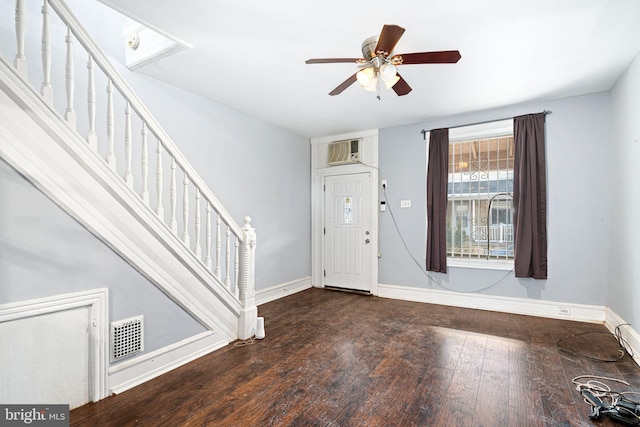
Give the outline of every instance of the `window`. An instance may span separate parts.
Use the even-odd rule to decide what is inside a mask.
[[[512,120],[452,129],[450,135],[448,176],[447,235],[447,255],[450,259],[471,260],[506,260],[512,262],[514,254],[513,237],[513,209],[512,204],[514,145]]]

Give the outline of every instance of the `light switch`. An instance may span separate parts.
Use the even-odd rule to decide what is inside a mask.
[[[411,200],[401,200],[400,205],[401,208],[410,208],[411,206]]]

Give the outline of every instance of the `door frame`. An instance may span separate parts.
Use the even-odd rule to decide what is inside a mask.
[[[378,209],[379,203],[379,176],[377,164],[377,130],[353,134],[348,134],[320,139],[312,142],[312,157],[313,173],[311,185],[312,205],[312,287],[324,288],[323,274],[325,263],[324,256],[325,252],[323,235],[324,221],[324,183],[327,176],[367,173],[371,174],[372,184],[370,190],[371,242],[373,246],[370,255],[370,286],[371,294],[377,296],[378,292],[379,217]],[[329,141],[363,137],[363,146],[361,150],[362,163],[356,163],[330,167],[326,166],[326,151]]]

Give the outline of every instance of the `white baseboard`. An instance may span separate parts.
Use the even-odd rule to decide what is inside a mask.
[[[608,307],[607,306],[605,326],[615,335],[615,330],[619,325],[619,330],[622,338],[626,341],[629,347],[627,350],[631,350],[635,362],[640,366],[640,334],[636,331],[625,321]]]
[[[311,282],[311,277],[306,277],[282,284],[276,285],[266,289],[256,291],[256,305],[260,305],[310,288],[312,287]]]
[[[168,372],[209,353],[226,346],[228,343],[225,337],[212,331],[207,331],[174,344],[152,352],[112,365],[109,370],[110,392],[117,394],[125,391]]]
[[[587,305],[520,298],[506,297],[478,294],[458,293],[454,292],[394,285],[378,284],[378,296],[382,297],[435,304],[492,311],[559,319],[597,323],[604,323],[606,316],[606,306]]]

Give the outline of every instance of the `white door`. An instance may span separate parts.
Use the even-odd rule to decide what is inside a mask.
[[[2,345],[0,345],[0,375],[2,382],[0,389],[0,402],[7,404],[69,404],[72,409],[89,402],[89,309],[87,306],[78,308],[39,315],[0,323],[0,334]]]
[[[372,239],[371,196],[371,173],[364,173],[330,176],[326,176],[324,190],[324,285],[334,287],[371,292],[371,257],[374,246]]]

